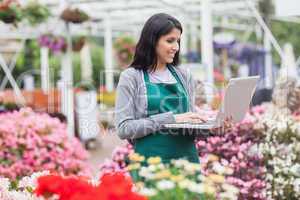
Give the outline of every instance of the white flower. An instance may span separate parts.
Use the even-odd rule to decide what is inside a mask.
[[[202,194],[204,193],[204,185],[203,184],[199,184],[192,182],[194,183],[191,183],[189,187],[187,189],[192,192]]]
[[[193,183],[191,180],[185,179],[181,181],[180,181],[178,185],[179,185],[180,188],[185,189],[189,188]]]
[[[222,183],[222,188],[227,192],[237,195],[239,193],[239,189],[236,187],[232,185],[225,183],[223,185]]]
[[[150,167],[142,167],[139,172],[139,176],[143,177],[149,180],[151,180],[155,178],[155,174],[151,172],[153,171],[148,168]]]
[[[23,177],[19,182],[18,185],[19,188],[28,188],[28,187],[32,188],[36,188],[37,183],[37,179],[41,176],[44,176],[50,174],[50,172],[48,171],[43,171],[41,172],[36,172],[34,173],[30,176]]]
[[[162,180],[158,182],[157,181],[156,187],[161,190],[166,190],[173,189],[175,187],[175,183],[171,181],[167,180]]]
[[[300,176],[300,163],[299,165],[298,163],[294,165],[289,169],[292,174],[296,176]]]
[[[207,177],[202,174],[199,174],[197,177],[198,180],[202,182],[204,182],[206,178]]]
[[[294,191],[298,193],[299,195],[300,191],[300,178],[296,178],[298,179],[295,179],[293,183],[294,189]]]
[[[198,171],[201,171],[201,166],[200,164],[192,163],[187,163],[184,167],[185,172],[187,172],[189,174],[193,174]]]
[[[0,191],[4,191],[9,189],[10,183],[9,179],[7,178],[0,178]]]
[[[226,172],[226,168],[223,166],[218,162],[214,162],[213,165],[212,169],[217,173],[220,174],[224,174]]]
[[[221,200],[225,199],[228,200],[226,199],[231,200],[237,200],[238,198],[238,196],[232,193],[227,192],[223,192],[219,194],[220,199],[223,199]]]
[[[141,189],[138,193],[144,196],[146,196],[151,197],[149,196],[154,196],[158,193],[157,192],[155,189],[149,188],[148,188],[145,187]]]
[[[179,160],[172,160],[171,163],[174,164],[175,167],[180,168],[184,167],[186,165],[190,163],[186,160],[182,159],[177,159]]]

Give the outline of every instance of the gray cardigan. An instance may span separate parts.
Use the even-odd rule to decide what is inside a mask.
[[[146,88],[144,80],[143,71],[130,67],[121,73],[117,89],[115,108],[115,127],[116,127],[118,136],[122,139],[126,139],[131,140],[143,137],[150,134],[155,132],[161,129],[163,124],[167,123],[171,123],[176,122],[172,112],[161,113],[147,117],[147,99]],[[194,106],[195,98],[194,94],[195,84],[193,80],[192,76],[189,70],[180,67],[174,67],[176,72],[183,84],[188,94],[189,101],[190,103],[189,107],[189,111],[193,112],[195,111]]]

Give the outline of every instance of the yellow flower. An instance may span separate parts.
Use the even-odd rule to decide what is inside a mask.
[[[216,188],[209,184],[204,184],[203,188],[204,186],[204,192],[208,194],[216,194]]]
[[[162,163],[161,162],[161,158],[159,157],[151,157],[147,159],[147,163],[150,165],[154,165]]]
[[[223,183],[225,181],[225,177],[221,175],[215,174],[211,174],[208,176],[208,180],[209,179],[214,182],[217,183]]]
[[[144,187],[144,183],[142,182],[138,182],[134,184],[136,185],[134,186],[138,189],[136,190],[140,190]]]
[[[154,178],[157,179],[162,179],[169,178],[171,176],[171,172],[168,170],[163,170],[155,174]]]
[[[134,162],[142,162],[146,159],[145,158],[144,156],[140,156],[140,155],[136,153],[133,153],[129,155],[129,159]]]
[[[184,176],[180,175],[173,175],[169,178],[173,181],[175,182],[179,182],[183,180],[184,180]]]
[[[208,162],[214,162],[219,160],[219,157],[213,154],[209,154],[208,157]]]
[[[127,170],[130,171],[139,169],[141,166],[141,164],[139,163],[133,163],[135,164],[131,164],[127,166]]]

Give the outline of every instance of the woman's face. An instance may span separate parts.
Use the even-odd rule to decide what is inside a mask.
[[[168,63],[172,63],[176,53],[179,49],[179,44],[181,33],[179,29],[173,28],[169,33],[160,37],[157,44],[156,48],[156,52],[158,61],[158,65],[163,65]]]

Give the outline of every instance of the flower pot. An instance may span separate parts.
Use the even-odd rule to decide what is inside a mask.
[[[75,99],[76,110],[75,114],[77,122],[77,128],[79,136],[79,138],[83,141],[87,141],[91,139],[95,139],[98,135],[100,132],[100,128],[98,122],[98,118],[99,112],[98,114],[97,93],[94,91],[81,91],[77,93],[76,92]]]
[[[4,23],[9,24],[11,24],[15,22],[16,18],[14,15],[9,15],[11,16],[7,16],[1,19]]]
[[[67,8],[62,12],[62,13],[60,17],[62,17],[60,18],[67,22],[76,23],[82,23],[88,20],[89,18],[89,16],[87,14],[80,10],[76,8],[75,9]]]
[[[72,50],[76,52],[82,51],[81,50],[83,47],[85,43],[85,38],[83,37],[81,37],[77,40],[72,42]]]

